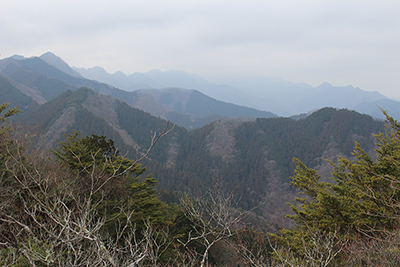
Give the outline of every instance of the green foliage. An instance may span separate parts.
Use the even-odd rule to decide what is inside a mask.
[[[8,151],[14,149],[13,146],[14,142],[10,137],[10,135],[12,131],[11,127],[8,127],[4,125],[5,121],[11,116],[18,114],[21,112],[18,106],[17,107],[9,108],[10,104],[8,103],[3,103],[1,104],[0,105],[0,137],[0,177],[5,175],[6,172],[5,163],[9,158]]]
[[[213,130],[214,126],[212,123],[208,125],[201,128],[193,130],[190,134],[185,136],[182,141],[182,145],[176,160],[176,169],[187,172],[193,173],[200,178],[202,182],[206,187],[212,184],[212,177],[213,175],[212,170],[219,166],[215,162],[219,159],[213,159],[205,148],[206,144],[206,136]]]
[[[14,107],[9,109],[7,108],[11,105],[8,103],[3,103],[1,104],[0,104],[0,122],[4,122],[9,117],[17,114],[21,112],[19,109],[19,105],[18,107]],[[4,115],[1,115],[4,111],[5,111]]]
[[[58,97],[42,105],[41,105],[32,112],[23,118],[23,121],[30,126],[37,125],[47,131],[53,125],[68,108],[74,110],[73,117],[71,121],[68,121],[68,115],[64,123],[71,125],[66,129],[66,133],[71,134],[75,128],[84,136],[89,136],[93,133],[100,136],[107,136],[115,141],[115,146],[121,148],[120,152],[124,154],[128,151],[133,151],[133,148],[125,144],[122,138],[114,128],[107,123],[105,119],[97,116],[82,106],[82,102],[86,99],[87,94],[95,94],[91,89],[83,87],[75,91],[76,92],[67,91],[63,93]],[[65,137],[63,136],[59,139],[66,141]]]
[[[112,139],[106,140],[106,136],[98,136],[93,134],[92,136],[81,137],[78,132],[75,132],[67,137],[66,142],[60,142],[58,149],[53,152],[59,162],[65,165],[75,173],[82,177],[81,181],[83,188],[90,188],[93,183],[93,179],[92,174],[97,173],[103,179],[110,184],[111,188],[101,188],[102,182],[99,188],[90,190],[97,191],[100,195],[96,197],[105,199],[99,207],[110,210],[106,212],[110,217],[117,218],[122,218],[117,216],[121,211],[112,207],[120,203],[126,203],[130,208],[136,210],[132,218],[136,224],[143,225],[144,221],[150,219],[151,223],[160,224],[166,223],[165,218],[167,206],[162,202],[158,198],[155,194],[155,188],[156,180],[151,176],[140,178],[144,173],[146,169],[136,162],[119,155],[118,151],[115,147]],[[106,195],[102,194],[105,189],[108,193]]]
[[[361,233],[372,236],[399,228],[399,215],[398,210],[400,195],[400,124],[385,113],[392,129],[387,128],[386,132],[375,135],[377,143],[376,156],[375,162],[361,147],[356,141],[355,149],[353,153],[355,160],[351,160],[340,157],[337,164],[330,163],[335,167],[330,182],[320,181],[320,177],[314,169],[308,168],[298,159],[293,159],[297,166],[295,175],[292,184],[299,190],[302,197],[295,199],[301,204],[298,206],[290,205],[296,215],[290,216],[296,223],[296,229],[282,231],[283,236],[280,240],[284,243],[289,244],[294,252],[304,256],[307,250],[306,246],[313,246],[311,242],[303,243],[311,233],[332,233],[334,228],[336,240],[351,239]]]
[[[57,159],[62,163],[67,164],[73,171],[81,172],[84,170],[92,171],[92,167],[104,168],[107,163],[109,163],[112,157],[118,157],[118,152],[114,145],[114,141],[110,139],[106,141],[106,136],[99,136],[94,134],[91,136],[82,137],[79,132],[75,131],[66,138],[66,142],[59,142],[59,148],[53,152]]]
[[[324,151],[331,145],[341,151],[348,152],[354,145],[355,139],[369,149],[372,143],[372,134],[384,129],[382,123],[374,121],[371,117],[346,110],[338,110],[331,108],[324,108],[303,119],[297,121],[287,118],[280,118],[258,119],[254,122],[243,123],[235,132],[235,138],[237,151],[235,164],[226,169],[227,173],[221,173],[221,176],[229,177],[231,182],[236,183],[243,196],[248,194],[247,188],[252,188],[252,197],[243,197],[243,201],[256,199],[255,203],[250,201],[243,203],[243,208],[252,208],[262,197],[264,188],[268,186],[268,180],[271,176],[270,170],[265,167],[266,161],[274,161],[275,165],[273,171],[278,171],[282,182],[290,182],[290,178],[296,166],[292,159],[297,158],[307,166],[315,167],[318,163],[317,158],[321,157]],[[350,153],[344,154],[351,157]]]
[[[320,177],[314,169],[308,168],[297,159],[293,159],[297,165],[296,175],[293,179],[292,184],[299,189],[304,197],[302,198],[296,198],[296,200],[302,204],[299,208],[291,204],[292,209],[297,215],[291,216],[295,221],[299,225],[305,224],[310,225],[318,224],[318,227],[325,230],[334,225],[339,226],[344,229],[348,228],[354,222],[354,218],[359,216],[359,211],[356,205],[355,206],[351,197],[355,192],[350,192],[351,188],[344,187],[340,184],[319,181]]]
[[[113,142],[104,136],[95,135],[83,137],[76,132],[66,138],[67,142],[60,142],[60,146],[54,153],[56,161],[38,154],[32,155],[23,147],[11,150],[13,141],[9,135],[2,135],[1,145],[8,146],[5,150],[0,150],[0,156],[7,156],[7,163],[1,161],[2,170],[8,170],[10,175],[1,174],[0,201],[1,206],[0,219],[0,266],[50,266],[64,264],[68,266],[120,266],[125,266],[143,250],[146,264],[150,264],[154,252],[161,253],[163,258],[168,255],[174,255],[167,232],[160,229],[174,220],[174,215],[167,212],[176,212],[158,199],[154,189],[156,181],[150,176],[144,176],[145,169],[136,162],[120,156]],[[8,117],[17,112],[15,108],[0,118]],[[1,109],[6,109],[8,105],[1,105]]]

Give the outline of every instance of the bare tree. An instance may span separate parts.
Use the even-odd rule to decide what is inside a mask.
[[[26,151],[24,145],[20,145],[17,141],[3,144],[5,159],[4,165],[5,170],[0,177],[0,246],[1,250],[0,263],[4,266],[11,266],[15,264],[26,264],[35,266],[160,266],[160,257],[170,246],[172,242],[166,229],[160,229],[151,225],[149,221],[145,221],[143,230],[139,231],[131,221],[134,211],[122,203],[115,204],[120,211],[113,219],[117,222],[116,236],[110,236],[105,228],[109,218],[99,213],[100,207],[109,190],[108,186],[122,177],[147,155],[158,139],[170,132],[166,126],[165,130],[153,135],[150,148],[129,166],[123,166],[119,163],[98,165],[96,161],[96,151],[91,155],[93,159],[91,164],[77,174],[41,155]],[[124,215],[124,220],[117,220],[120,214]],[[113,166],[112,171],[104,166]],[[78,161],[81,159],[76,155]]]
[[[245,262],[251,266],[259,267],[263,267],[272,266],[271,248],[271,243],[269,238],[269,234],[255,231],[254,229],[250,229],[246,227],[245,228],[238,230],[235,237],[236,245],[236,249],[239,253]]]
[[[343,265],[350,266],[400,266],[400,231],[397,229],[392,231],[383,231],[378,235],[370,236],[360,235],[354,238],[344,250]]]
[[[311,227],[306,224],[307,229],[306,234],[301,237],[301,252],[294,251],[291,244],[286,243],[286,244],[279,246],[271,244],[275,257],[277,260],[277,266],[306,267],[312,267],[316,266],[320,267],[327,266],[332,263],[341,251],[343,251],[348,241],[347,235],[341,236],[338,228],[333,228],[328,231],[321,231],[315,227]]]
[[[228,239],[234,235],[241,224],[241,220],[246,213],[236,210],[232,208],[233,194],[225,196],[217,186],[208,191],[207,197],[192,199],[187,196],[181,199],[181,205],[186,216],[193,223],[193,229],[188,233],[187,240],[178,240],[185,248],[189,250],[188,245],[193,242],[199,242],[204,248],[204,252],[200,253],[192,250],[189,252],[200,257],[200,267],[208,266],[208,260],[210,249],[217,243]]]

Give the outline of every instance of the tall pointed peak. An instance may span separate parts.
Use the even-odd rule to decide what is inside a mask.
[[[51,65],[68,74],[75,77],[81,77],[79,73],[71,68],[65,61],[51,52],[47,52],[43,54],[39,57],[39,58]]]
[[[55,53],[49,52],[47,52],[43,54],[38,58],[40,58],[48,63],[53,65],[56,66],[58,64],[62,64],[69,65],[59,57],[54,54]]]

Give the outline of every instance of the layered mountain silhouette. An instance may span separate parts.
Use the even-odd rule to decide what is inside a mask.
[[[132,158],[146,150],[151,141],[151,132],[158,132],[168,125],[167,120],[178,122],[173,131],[159,142],[142,164],[156,177],[161,194],[173,191],[183,191],[195,195],[201,195],[217,181],[227,193],[234,193],[239,199],[239,206],[246,209],[251,208],[265,201],[257,213],[272,223],[281,224],[283,215],[289,212],[287,201],[293,202],[297,192],[290,186],[290,176],[294,174],[293,157],[297,157],[308,166],[319,170],[324,179],[328,179],[332,166],[322,159],[336,160],[337,154],[351,159],[354,144],[356,140],[372,155],[375,148],[373,134],[384,130],[384,123],[367,116],[346,109],[324,108],[291,118],[279,118],[268,112],[231,104],[211,98],[195,88],[187,89],[175,87],[126,91],[101,82],[84,78],[71,70],[66,72],[66,62],[49,53],[42,57],[27,58],[16,56],[0,61],[0,102],[11,102],[12,106],[19,105],[25,112],[15,117],[28,126],[39,125],[38,146],[44,149],[54,148],[65,135],[77,130],[83,135],[105,135],[113,140],[122,153]],[[362,90],[351,87],[338,88],[325,84],[317,88],[301,85],[295,90],[309,90],[317,95],[319,91],[331,94],[331,100],[339,104],[350,100],[335,98],[338,93],[353,93],[358,100],[364,95]],[[375,100],[379,95],[367,93],[363,101],[356,106],[372,113],[367,101],[379,106],[399,104],[386,98]],[[294,85],[286,84],[288,88]]]
[[[49,52],[40,57],[26,58],[20,56],[16,56],[6,59],[0,61],[0,72],[3,78],[14,84],[13,86],[40,104],[44,103],[68,90],[74,91],[78,88],[85,86],[91,88],[97,92],[119,98],[123,100],[132,106],[139,108],[154,115],[165,119],[170,120],[190,129],[200,127],[217,119],[245,117],[254,119],[258,117],[275,117],[276,115],[268,112],[240,106],[216,100],[201,93],[195,90],[179,89],[173,88],[161,90],[163,98],[157,100],[157,94],[153,91],[148,91],[144,90],[132,92],[122,90],[107,84],[84,78],[71,68],[60,58]],[[167,94],[174,100],[174,105],[165,102]],[[188,107],[181,110],[179,107]],[[180,95],[186,95],[182,98]]]
[[[305,113],[327,106],[338,108],[345,108],[355,110],[379,118],[384,118],[378,106],[386,110],[395,111],[399,110],[399,102],[388,98],[377,92],[368,92],[352,86],[343,86],[335,87],[326,82],[316,88],[305,84],[301,84],[269,79],[261,77],[232,77],[228,80],[233,84],[215,84],[207,81],[196,75],[178,71],[167,71],[163,72],[156,70],[145,73],[137,73],[126,75],[119,71],[113,74],[108,74],[102,67],[95,67],[90,69],[78,68],[72,68],[63,60],[49,51],[38,58],[27,58],[17,55],[0,61],[0,70],[3,75],[8,75],[16,70],[7,66],[12,63],[25,70],[34,70],[48,77],[57,79],[76,88],[87,86],[98,92],[115,96],[124,100],[134,107],[136,102],[138,107],[155,115],[166,119],[177,118],[180,112],[172,107],[167,108],[159,103],[154,104],[149,95],[145,96],[148,91],[154,97],[154,90],[147,91],[143,89],[185,89],[191,92],[195,90],[215,100],[219,99],[220,103],[234,103],[238,106],[251,107],[252,111],[242,115],[242,117],[270,117],[276,114],[288,116]],[[200,114],[182,113],[188,115],[183,117],[185,127],[192,128],[203,125]],[[227,116],[232,116],[227,114],[207,114],[211,118],[203,120],[207,122]],[[141,89],[141,97],[146,98],[142,101],[138,101],[135,95],[131,91]],[[65,89],[58,89],[59,92],[47,93],[45,98],[50,99]],[[177,112],[178,114],[165,115],[169,112]],[[397,112],[392,115],[396,118],[400,117]],[[145,107],[143,103],[153,104]],[[272,112],[263,114],[259,111]],[[175,95],[177,90],[172,90]],[[156,106],[158,111],[153,111]],[[188,124],[189,118],[192,122]],[[181,103],[183,107],[186,103]]]
[[[126,90],[132,90],[154,88],[178,87],[182,88],[195,89],[207,95],[220,100],[261,110],[266,110],[282,116],[288,116],[305,113],[328,106],[338,108],[345,108],[354,110],[371,115],[377,118],[385,118],[376,105],[378,100],[382,104],[381,108],[389,110],[398,110],[400,105],[398,101],[388,99],[387,97],[377,92],[368,92],[352,86],[333,86],[326,82],[319,86],[315,87],[302,83],[293,83],[281,80],[271,79],[255,76],[238,76],[228,77],[219,80],[228,83],[223,83],[217,84],[209,82],[196,75],[178,71],[168,71],[162,72],[158,70],[153,70],[146,73],[134,73],[130,75],[126,75],[119,71],[113,74],[108,74],[101,66],[88,69],[82,68],[74,68],[83,76],[92,79],[107,83]]]
[[[143,163],[158,181],[157,188],[163,192],[178,191],[188,192],[193,195],[201,195],[217,181],[227,193],[232,192],[240,198],[239,206],[246,209],[256,206],[261,202],[268,200],[258,211],[268,221],[281,225],[282,216],[290,211],[285,202],[293,202],[296,193],[290,185],[290,176],[294,174],[295,166],[292,161],[292,157],[297,157],[308,166],[317,168],[326,180],[332,168],[324,159],[335,161],[337,155],[351,157],[355,139],[370,153],[374,150],[373,134],[384,130],[384,123],[353,111],[325,108],[311,114],[305,118],[296,120],[288,118],[260,118],[253,121],[245,121],[238,119],[217,120],[200,128],[189,131],[182,127],[176,126],[172,132],[160,140]],[[115,97],[100,94],[86,87],[73,91],[65,91],[61,95],[18,116],[22,117],[21,122],[29,126],[39,125],[42,133],[38,139],[38,145],[44,149],[56,148],[59,140],[65,140],[65,135],[77,130],[84,136],[93,134],[104,135],[114,140],[115,144],[124,155],[134,158],[145,151],[151,142],[151,132],[158,132],[168,125],[167,121],[135,108]]]

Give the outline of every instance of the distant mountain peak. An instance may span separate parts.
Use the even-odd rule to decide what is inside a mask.
[[[11,56],[12,59],[17,60],[25,60],[26,58],[24,56],[15,54],[16,55]]]
[[[41,58],[46,57],[55,57],[59,59],[61,59],[61,58],[57,56],[53,53],[49,51],[45,53],[40,56]]]
[[[316,87],[319,88],[329,88],[333,87],[333,85],[327,82],[324,82],[320,85]]]
[[[51,64],[50,62],[56,63],[54,62],[62,63],[66,65],[69,65],[59,57],[54,54],[55,53],[49,52],[47,52],[43,54],[38,58],[40,58],[45,61]]]
[[[113,75],[122,76],[122,77],[126,77],[126,74],[124,72],[120,71],[116,71]]]
[[[54,53],[51,52],[47,52],[38,57],[47,63],[70,75],[74,77],[81,77],[81,76],[78,72],[74,70],[63,60],[59,57],[54,54]]]

